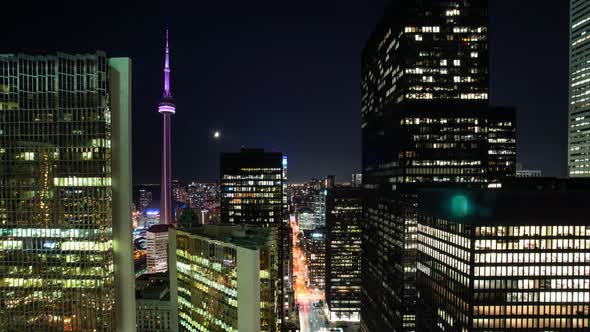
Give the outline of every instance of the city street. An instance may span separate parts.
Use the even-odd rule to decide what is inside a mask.
[[[318,331],[323,327],[328,327],[328,322],[321,309],[313,307],[313,303],[324,299],[324,296],[319,291],[309,288],[307,265],[306,259],[298,240],[299,232],[299,228],[294,217],[290,219],[293,232],[293,266],[295,295],[296,301],[299,307],[300,323],[301,332],[313,332]]]
[[[314,308],[313,303],[326,300],[324,295],[321,291],[309,288],[309,278],[306,259],[302,248],[298,240],[300,233],[295,217],[291,216],[290,221],[293,234],[293,268],[295,296],[296,302],[299,307],[300,328],[302,332],[317,332],[325,328],[333,327],[340,324],[330,323],[326,316],[324,308]],[[360,324],[350,322],[343,327],[343,332],[357,332]]]

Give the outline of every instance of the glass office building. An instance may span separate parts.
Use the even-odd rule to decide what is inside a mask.
[[[221,218],[222,222],[259,224],[284,223],[284,185],[286,173],[283,168],[283,155],[279,152],[266,152],[261,149],[243,149],[238,153],[224,153],[221,157]]]
[[[371,35],[362,54],[362,93],[361,106],[363,145],[363,186],[367,191],[363,237],[361,328],[365,331],[416,331],[416,288],[417,222],[415,209],[417,188],[458,182],[463,185],[495,188],[500,187],[502,177],[515,174],[515,113],[513,109],[489,107],[488,100],[488,20],[487,0],[448,1],[438,0],[409,1],[389,1],[382,18]]]
[[[126,58],[107,58],[103,52],[90,54],[59,54],[47,56],[0,55],[0,331],[135,331],[135,324],[131,240],[131,128],[131,61]]]
[[[273,279],[276,288],[284,294],[289,294],[292,283],[291,265],[289,261],[291,243],[285,235],[288,219],[286,207],[287,200],[286,193],[287,170],[288,162],[286,157],[280,152],[269,152],[262,149],[249,149],[243,148],[237,153],[222,153],[221,158],[221,221],[236,224],[248,224],[271,227],[272,230],[278,232],[274,235],[283,242],[279,250],[279,256],[282,263],[279,269],[279,278]],[[288,299],[277,302],[277,307],[283,307],[278,315],[280,324],[289,317]]]
[[[590,0],[570,0],[570,20],[569,79],[569,95],[568,148],[568,174],[572,177],[590,177],[590,80],[588,76],[590,72],[590,62],[588,61],[590,40],[588,33],[590,29]]]
[[[564,182],[548,184],[534,184],[533,189],[513,187],[509,190],[490,191],[447,189],[425,191],[419,195],[418,208],[418,318],[418,331],[587,331],[590,327],[590,227],[587,223],[587,211],[581,207],[590,192],[590,185],[582,190]]]
[[[325,285],[326,303],[328,307],[331,321],[360,321],[361,295],[361,248],[363,189],[356,187],[335,187],[327,191],[326,208],[326,280]]]
[[[309,282],[309,286],[318,290],[324,290],[325,282],[326,258],[326,245],[325,228],[320,228],[322,229],[308,230],[303,231],[304,235],[304,246]]]
[[[173,249],[176,254],[170,266],[175,266],[178,286],[179,331],[225,331],[229,332],[246,331],[279,331],[279,311],[280,296],[274,282],[278,278],[279,270],[278,249],[281,243],[270,227],[223,224],[203,225],[187,230],[170,231],[176,234]]]

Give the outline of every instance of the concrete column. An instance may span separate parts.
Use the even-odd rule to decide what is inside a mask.
[[[113,206],[113,235],[115,286],[115,316],[114,329],[118,332],[136,332],[135,280],[133,258],[133,246],[131,220],[132,216],[132,178],[131,119],[132,105],[131,94],[132,84],[131,80],[132,64],[130,58],[110,58],[109,62],[110,70],[110,105],[112,116],[112,166]]]

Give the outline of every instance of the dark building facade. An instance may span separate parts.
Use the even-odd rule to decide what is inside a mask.
[[[238,153],[225,153],[221,155],[221,222],[258,224],[279,223],[284,222],[283,209],[283,154],[278,152],[266,152],[261,149],[243,149]]]
[[[326,236],[324,227],[319,229],[304,231],[305,251],[309,277],[309,286],[323,291],[325,284],[326,258]]]
[[[516,134],[515,111],[511,108],[490,107],[488,103],[488,31],[487,0],[469,0],[453,2],[438,0],[409,0],[392,2],[386,7],[385,14],[368,41],[362,57],[363,185],[367,192],[364,206],[362,278],[363,282],[361,326],[364,331],[416,331],[416,251],[417,223],[415,207],[418,188],[453,183],[469,186],[499,188],[502,179],[515,173],[515,142]]]
[[[352,187],[335,187],[327,190],[326,207],[326,272],[325,293],[326,301],[330,314],[330,321],[359,321],[361,306],[361,267],[362,215],[363,193],[362,188]]]
[[[550,181],[527,181],[507,189],[494,190],[432,189],[420,193],[418,200],[418,311],[418,331],[454,331],[458,332],[489,331],[589,331],[590,310],[590,229],[585,201],[590,193],[589,181],[584,184],[554,179]]]
[[[281,240],[275,244],[281,247],[277,249],[281,264],[279,268],[279,278],[273,278],[274,288],[280,293],[279,302],[274,304],[276,308],[280,308],[279,322],[288,321],[293,310],[290,299],[292,280],[292,267],[286,260],[290,258],[291,242],[285,234],[290,231],[287,226],[286,209],[286,193],[287,159],[281,152],[267,152],[262,149],[243,149],[237,153],[222,153],[221,158],[221,208],[221,222],[226,223],[260,225],[274,229],[276,238]]]

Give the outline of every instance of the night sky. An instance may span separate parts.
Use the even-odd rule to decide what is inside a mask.
[[[161,169],[161,117],[156,111],[162,88],[163,36],[165,27],[169,27],[171,40],[172,92],[177,102],[177,114],[173,116],[173,177],[186,181],[209,181],[218,179],[219,153],[239,150],[242,145],[287,153],[291,180],[298,181],[334,174],[341,181],[348,180],[352,172],[360,172],[361,147],[360,122],[360,53],[371,30],[381,16],[384,0],[343,1],[329,0],[271,1],[254,0],[249,1],[166,1],[161,3],[144,1],[100,1],[100,8],[73,1],[48,1],[41,5],[20,1],[3,4],[1,53],[51,53],[58,50],[81,53],[102,49],[110,56],[130,56],[133,60],[133,161],[135,183],[159,182]],[[512,105],[518,108],[518,158],[526,168],[541,169],[545,175],[564,176],[566,163],[567,123],[568,0],[491,0],[491,102],[495,105]],[[221,130],[223,138],[218,142],[212,139],[213,130]]]

